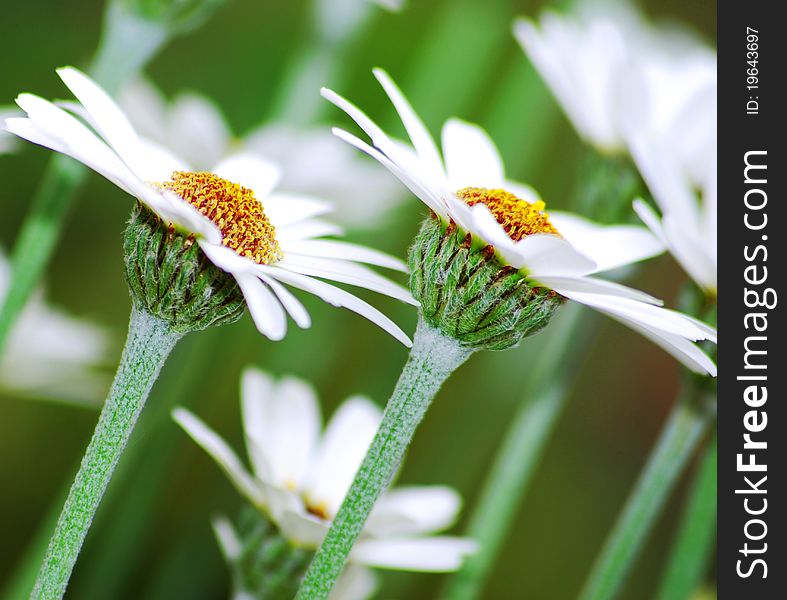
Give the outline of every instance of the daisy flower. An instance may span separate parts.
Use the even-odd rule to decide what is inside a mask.
[[[377,168],[373,163],[340,142],[325,128],[296,127],[279,123],[264,124],[240,138],[236,138],[221,111],[211,100],[196,92],[182,92],[169,100],[147,80],[139,78],[127,85],[120,94],[118,103],[140,135],[166,147],[198,169],[210,169],[230,153],[241,152],[272,159],[280,169],[281,177],[277,187],[285,192],[318,196],[333,205],[332,218],[343,225],[355,227],[369,227],[402,202],[404,196],[396,180]],[[368,202],[368,189],[375,189],[375,202]]]
[[[311,549],[318,548],[341,504],[381,421],[382,411],[368,399],[357,396],[348,399],[338,408],[322,433],[319,404],[313,389],[303,381],[293,378],[277,381],[257,369],[246,369],[242,379],[241,405],[247,450],[252,469],[247,469],[240,459],[224,441],[193,414],[182,408],[173,410],[174,418],[198,444],[206,450],[224,471],[241,494],[275,523],[281,534],[295,546]],[[433,535],[454,523],[461,504],[459,495],[451,488],[440,486],[400,486],[385,493],[378,502],[349,558],[352,565],[429,572],[456,571],[466,555],[474,550],[474,543],[468,539]]]
[[[164,222],[195,240],[209,261],[236,279],[259,331],[274,341],[285,337],[288,313],[299,327],[310,327],[310,317],[302,304],[283,284],[315,294],[332,305],[345,307],[371,320],[406,345],[410,339],[384,314],[348,292],[321,280],[327,279],[369,289],[414,304],[410,293],[360,263],[406,271],[400,260],[362,246],[322,237],[337,233],[337,227],[318,218],[330,210],[329,204],[309,196],[273,192],[279,178],[278,168],[247,154],[236,154],[223,160],[209,171],[192,171],[186,162],[161,147],[139,137],[119,107],[99,86],[81,72],[68,66],[57,71],[79,102],[70,112],[33,94],[21,94],[16,101],[28,117],[6,119],[7,130],[23,138],[72,157],[90,167],[142,202]]]
[[[629,6],[587,8],[572,17],[546,13],[538,25],[524,18],[515,24],[515,35],[555,95],[579,133],[588,141],[602,150],[629,152],[664,218],[639,199],[635,205],[636,211],[699,286],[714,296],[716,288],[716,105],[717,81],[715,52],[688,33],[672,28],[651,26]]]
[[[71,403],[90,403],[104,397],[106,389],[106,379],[97,368],[104,363],[109,346],[109,340],[105,331],[93,323],[67,315],[44,302],[43,295],[39,293],[33,296],[26,306],[10,335],[0,361],[0,388],[15,394],[33,397],[67,401]],[[0,251],[0,304],[2,304],[10,282],[10,264],[4,254]]]
[[[492,248],[501,265],[516,269],[535,286],[550,289],[564,297],[584,304],[616,319],[646,336],[697,372],[716,374],[716,368],[711,359],[693,342],[716,338],[715,330],[705,324],[679,313],[661,308],[657,299],[633,289],[592,276],[597,273],[626,265],[654,255],[664,250],[662,244],[644,228],[636,226],[600,226],[576,215],[555,212],[545,213],[543,202],[531,188],[506,180],[501,159],[492,141],[480,127],[450,119],[442,130],[442,156],[431,136],[409,103],[387,74],[378,69],[375,74],[400,116],[412,145],[391,138],[354,105],[331,90],[323,89],[323,96],[347,113],[372,140],[372,145],[341,129],[334,129],[336,135],[375,158],[395,175],[439,217],[470,235],[473,241]]]
[[[702,99],[709,100],[716,81],[716,54],[684,31],[671,27],[653,27],[631,8],[621,3],[588,6],[581,4],[574,14],[562,15],[550,12],[543,14],[538,23],[522,18],[514,24],[514,34],[578,132],[585,140],[604,152],[626,152],[630,127],[641,134],[670,132],[681,135],[681,115],[685,107]],[[673,148],[673,152],[695,154],[704,150],[695,143],[685,143]],[[711,110],[689,129],[695,131],[716,122]]]

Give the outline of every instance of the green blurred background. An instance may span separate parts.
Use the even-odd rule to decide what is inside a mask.
[[[365,320],[305,297],[315,325],[307,331],[292,326],[285,341],[273,344],[257,334],[248,316],[235,325],[191,335],[178,346],[155,387],[84,548],[68,593],[68,598],[224,598],[229,580],[210,528],[209,517],[222,511],[234,517],[241,503],[236,492],[203,451],[197,448],[168,417],[172,405],[185,404],[242,451],[238,398],[239,373],[249,363],[277,374],[291,373],[309,379],[318,389],[326,416],[349,394],[365,393],[383,405],[406,357],[406,350]],[[509,30],[515,15],[537,15],[542,3],[498,0],[410,0],[398,15],[376,8],[367,28],[347,47],[337,69],[322,82],[351,98],[387,127],[395,127],[394,114],[369,72],[373,66],[383,66],[395,77],[433,132],[454,115],[481,123],[497,141],[511,176],[534,184],[551,207],[565,207],[577,186],[576,175],[586,150],[533,71]],[[654,440],[677,390],[677,367],[668,355],[618,324],[604,321],[516,521],[484,597],[570,599],[577,593]],[[185,89],[200,91],[218,101],[237,135],[283,114],[299,120],[299,111],[281,111],[282,94],[299,53],[310,44],[310,3],[231,0],[203,28],[170,44],[150,65],[148,75],[168,96]],[[444,387],[411,448],[399,482],[451,484],[463,493],[467,514],[529,376],[529,370],[550,330],[515,350],[474,356]],[[36,532],[59,506],[96,421],[96,410],[0,395],[0,581],[8,581]],[[110,328],[115,341],[107,372],[120,356],[130,301],[121,271],[120,236],[132,202],[118,188],[93,174],[74,209],[46,278],[51,301]],[[63,64],[84,65],[96,47],[104,4],[98,0],[4,2],[0,104],[8,104],[19,91],[34,91],[48,98],[66,95],[53,70]],[[0,246],[10,249],[50,152],[29,146],[0,159]],[[387,219],[347,236],[403,257],[425,208],[411,197]],[[646,599],[658,578],[684,486],[657,528],[622,597]],[[669,0],[645,3],[648,15],[679,19],[715,43],[715,2]],[[649,262],[631,282],[673,303],[684,276],[667,256]],[[444,581],[439,575],[385,573],[381,598],[433,598]],[[371,295],[367,296],[409,332],[415,328],[415,310]],[[315,98],[322,123],[344,122],[339,113]]]

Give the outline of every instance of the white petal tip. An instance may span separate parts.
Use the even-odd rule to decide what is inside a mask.
[[[188,410],[181,407],[174,407],[171,412],[171,416],[173,420],[186,429],[186,423],[191,419],[192,415]]]

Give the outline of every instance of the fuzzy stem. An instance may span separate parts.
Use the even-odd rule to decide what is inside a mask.
[[[479,597],[498,558],[516,512],[523,498],[547,443],[566,402],[574,382],[579,363],[595,330],[596,319],[590,326],[579,327],[582,308],[572,304],[562,309],[561,319],[552,328],[546,351],[531,371],[534,376],[496,454],[494,461],[480,492],[478,500],[469,518],[465,535],[478,543],[478,551],[467,558],[459,571],[452,575],[441,597],[446,600],[467,600]]]
[[[444,381],[471,355],[471,351],[419,319],[411,352],[384,413],[382,421],[365,458],[342,505],[323,543],[309,567],[297,596],[298,600],[326,599],[343,569],[350,552],[378,498],[390,482],[431,402]]]
[[[119,367],[93,436],[88,446],[51,540],[31,597],[36,600],[49,600],[62,598],[85,537],[114,470],[132,432],[153,384],[170,352],[182,334],[173,332],[167,324],[134,307],[131,313],[128,336]]]
[[[692,378],[685,385],[682,393],[676,402],[644,469],[604,545],[580,596],[580,600],[609,600],[616,596],[623,584],[673,487],[711,422],[716,401],[709,398]]]
[[[715,435],[706,449],[693,483],[670,554],[670,558],[657,596],[657,600],[683,600],[692,596],[701,582],[703,575],[707,570],[712,549],[716,523],[717,465],[717,441]]]

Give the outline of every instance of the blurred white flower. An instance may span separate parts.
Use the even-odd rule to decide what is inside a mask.
[[[284,378],[277,382],[261,371],[248,369],[242,378],[242,406],[247,452],[253,468],[249,471],[225,442],[193,414],[182,408],[173,410],[173,417],[199,445],[211,455],[246,499],[270,517],[285,538],[298,546],[314,550],[319,546],[340,506],[366,453],[382,417],[381,410],[365,397],[351,397],[340,406],[322,433],[319,403],[313,389],[304,382],[294,378]],[[430,572],[444,572],[458,569],[466,555],[476,548],[470,539],[431,535],[453,524],[462,502],[455,490],[441,486],[403,486],[389,490],[380,498],[349,558],[353,565]]]
[[[65,104],[66,110],[34,94],[20,94],[16,101],[28,117],[6,119],[8,130],[29,141],[68,155],[93,169],[144,204],[165,223],[193,238],[207,258],[237,281],[258,331],[274,341],[285,338],[289,315],[301,329],[311,325],[310,313],[286,286],[304,290],[335,306],[344,307],[372,321],[407,346],[412,345],[405,333],[384,314],[356,296],[323,280],[327,279],[367,289],[417,305],[405,288],[372,271],[366,264],[407,271],[403,261],[367,247],[324,237],[338,233],[337,227],[318,218],[330,211],[330,205],[315,197],[274,191],[280,176],[278,168],[251,155],[240,153],[224,158],[209,171],[196,171],[166,148],[138,135],[120,108],[103,89],[79,70],[69,67],[57,70],[59,75],[80,102]]]
[[[717,180],[715,151],[704,181],[700,184],[699,191],[671,158],[669,149],[642,145],[634,154],[638,167],[661,211],[662,217],[649,205],[639,198],[635,201],[634,208],[642,220],[661,240],[688,275],[711,297],[717,294]]]
[[[614,3],[610,5],[581,5],[575,15],[545,14],[538,25],[525,19],[515,23],[515,34],[559,101],[580,135],[602,151],[629,152],[661,212],[662,217],[640,199],[635,204],[636,211],[699,286],[712,295],[716,290],[716,107],[717,81],[715,52],[691,35],[674,27],[654,27],[626,4]]]
[[[0,155],[13,152],[17,146],[18,138],[5,130],[5,128],[0,127]],[[17,107],[0,105],[0,123],[3,123],[6,118],[14,117],[20,115],[20,111]]]
[[[686,107],[695,103],[703,103],[707,112],[699,123],[692,124],[692,129],[699,130],[715,122],[715,105],[708,104],[716,87],[716,57],[714,52],[688,33],[675,27],[651,25],[628,5],[620,2],[602,3],[581,3],[572,14],[545,13],[538,23],[522,18],[513,25],[515,35],[579,133],[585,140],[604,152],[624,152],[632,131],[638,135],[687,137],[684,119]],[[685,140],[679,150],[688,158],[705,154],[704,135],[697,140]]]
[[[17,321],[8,339],[0,361],[0,388],[15,394],[44,399],[60,400],[77,404],[94,405],[105,396],[109,378],[96,368],[106,362],[109,338],[103,329],[85,320],[73,318],[54,308],[47,306],[40,292],[32,297]],[[2,304],[8,289],[10,277],[10,265],[4,254],[0,251],[0,304]]]
[[[198,169],[209,169],[231,152],[243,151],[274,163],[280,168],[281,176],[278,188],[285,192],[318,196],[333,205],[333,219],[346,226],[369,228],[380,222],[380,217],[403,201],[405,197],[395,179],[339,141],[324,127],[300,128],[274,123],[256,128],[241,140],[234,138],[229,125],[218,107],[206,97],[193,92],[181,92],[170,101],[146,79],[136,79],[120,93],[119,103],[140,134],[171,149]]]

